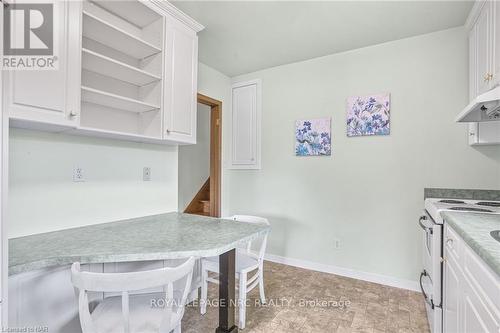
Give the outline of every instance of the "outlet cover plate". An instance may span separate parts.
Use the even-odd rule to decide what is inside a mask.
[[[84,175],[83,168],[79,167],[75,167],[73,170],[73,182],[84,182],[85,180]]]
[[[143,170],[143,181],[151,181],[151,168],[149,167],[144,167]]]

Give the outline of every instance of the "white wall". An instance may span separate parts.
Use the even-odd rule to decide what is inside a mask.
[[[472,148],[467,143],[466,125],[454,123],[455,116],[468,102],[468,67],[466,34],[462,28],[448,30],[269,69],[238,77],[232,81],[243,81],[261,77],[263,90],[262,133],[262,170],[225,170],[225,199],[226,214],[253,214],[268,217],[273,225],[267,251],[272,254],[416,281],[421,267],[421,235],[417,220],[423,208],[423,187],[500,189],[500,147]],[[346,138],[346,97],[361,94],[391,92],[391,136]],[[332,157],[294,157],[294,121],[309,117],[332,117]],[[341,249],[334,250],[334,238],[340,239]],[[223,136],[231,137],[228,128]]]
[[[8,238],[61,229],[177,210],[177,147],[126,142],[14,129],[10,131],[10,157]],[[75,183],[71,180],[74,166],[83,167],[86,181],[81,183]],[[152,180],[148,182],[141,180],[144,166],[152,167]]]
[[[11,129],[10,138],[9,212],[7,227],[7,234],[9,238],[74,227],[178,210],[178,147],[135,143],[15,129]],[[229,105],[230,79],[200,62],[199,67],[199,92],[216,99],[223,101],[223,119],[229,115]],[[72,173],[75,166],[83,167],[86,179],[84,183],[72,183]],[[152,167],[152,182],[142,182],[142,170],[144,166]],[[224,147],[223,158],[227,154]],[[222,186],[225,186],[223,174]]]
[[[179,211],[184,211],[209,177],[210,173],[210,122],[211,110],[209,106],[198,103],[197,108],[197,136],[195,145],[187,145],[179,147],[178,158],[178,183],[179,189],[178,193],[179,197]]]

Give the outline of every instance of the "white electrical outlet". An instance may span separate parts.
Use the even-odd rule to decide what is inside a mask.
[[[340,249],[341,247],[341,242],[339,238],[334,238],[334,248],[336,249]]]
[[[85,181],[83,169],[80,167],[75,167],[73,171],[73,182],[83,182]]]
[[[143,181],[151,181],[151,168],[149,167],[144,167],[143,170]]]

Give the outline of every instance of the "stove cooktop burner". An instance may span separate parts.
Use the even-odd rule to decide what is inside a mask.
[[[444,199],[446,200],[439,200],[440,203],[455,204],[462,204],[466,203],[464,201],[456,200]]]
[[[492,210],[480,208],[468,207],[451,207],[450,210],[461,211],[479,212],[493,212]]]
[[[500,207],[500,202],[489,202],[484,201],[480,202],[477,202],[476,205],[484,206],[495,207]]]

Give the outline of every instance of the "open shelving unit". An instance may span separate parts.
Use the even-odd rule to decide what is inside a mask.
[[[81,99],[80,130],[113,135],[121,135],[154,140],[162,137],[162,121],[161,117],[163,78],[164,38],[164,17],[139,1],[85,1],[83,5],[82,20],[82,66]]]

